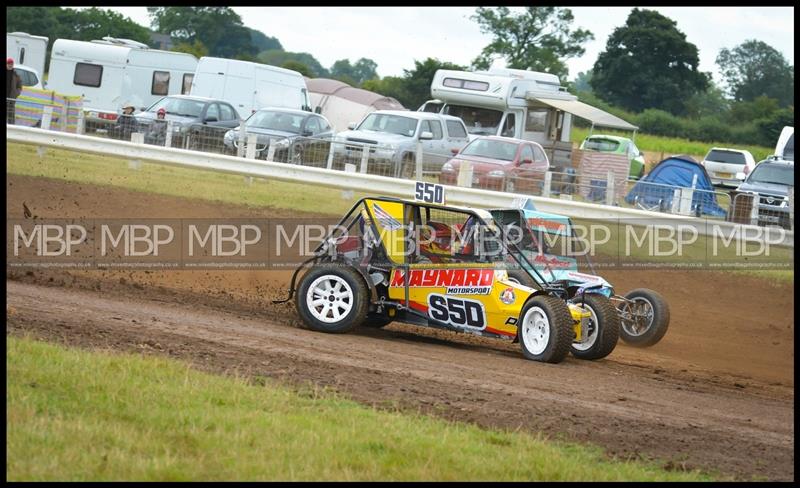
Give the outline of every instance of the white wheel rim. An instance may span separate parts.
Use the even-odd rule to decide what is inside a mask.
[[[306,300],[307,307],[310,312],[316,319],[326,323],[337,323],[346,317],[353,307],[354,299],[352,289],[344,279],[338,276],[332,275],[325,275],[318,278],[312,282],[307,291]]]
[[[652,303],[644,297],[636,297],[631,299],[631,303],[629,306],[630,320],[622,321],[622,327],[629,336],[637,337],[642,335],[651,328],[654,318],[654,308]],[[645,316],[644,324],[639,323],[640,314]]]
[[[526,314],[523,320],[522,329],[522,338],[528,351],[534,355],[538,355],[544,352],[549,342],[550,331],[549,320],[544,310],[538,307],[532,307]]]
[[[591,348],[595,343],[599,334],[598,320],[594,309],[587,304],[585,304],[585,308],[590,312],[590,331],[586,342],[582,343],[573,343],[572,346],[575,349],[579,351],[585,351]]]

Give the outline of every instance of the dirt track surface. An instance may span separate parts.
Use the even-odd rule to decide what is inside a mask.
[[[525,430],[567,439],[593,442],[619,457],[656,457],[673,469],[700,468],[744,478],[758,476],[777,481],[794,478],[794,358],[793,299],[791,291],[759,280],[722,273],[645,271],[603,273],[622,291],[641,286],[658,289],[669,301],[673,318],[667,337],[653,349],[634,349],[621,344],[605,361],[585,362],[570,358],[556,366],[522,360],[518,345],[393,323],[384,330],[362,330],[346,335],[325,335],[295,328],[298,319],[291,304],[271,305],[271,299],[282,298],[288,273],[263,271],[14,271],[7,271],[7,333],[32,335],[82,347],[100,347],[167,355],[188,360],[208,370],[277,378],[296,385],[308,383],[332,388],[356,400],[381,407],[417,409],[449,419],[473,422],[483,426]],[[198,202],[47,180],[10,176],[6,217],[21,218],[22,200],[41,218],[102,217],[275,217],[279,212]]]

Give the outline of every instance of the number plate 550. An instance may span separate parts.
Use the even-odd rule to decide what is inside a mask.
[[[444,186],[438,184],[426,182],[416,182],[415,191],[415,200],[427,203],[441,204],[442,205],[445,203]]]

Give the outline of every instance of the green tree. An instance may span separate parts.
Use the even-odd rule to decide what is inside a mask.
[[[283,68],[288,69],[296,71],[309,78],[313,77],[313,73],[309,67],[303,63],[295,60],[288,60],[280,66]]]
[[[728,117],[729,122],[734,124],[743,121],[749,122],[757,119],[768,118],[772,116],[780,108],[778,100],[764,96],[760,96],[750,101],[734,102],[731,107]]]
[[[473,62],[474,69],[488,69],[496,57],[505,58],[508,67],[513,68],[549,72],[565,80],[569,71],[564,59],[582,55],[586,52],[582,44],[595,38],[590,31],[583,29],[570,30],[573,19],[572,11],[568,8],[556,7],[526,7],[522,14],[514,14],[506,7],[491,8],[479,7],[471,18],[479,23],[481,32],[491,34],[493,38],[490,44],[483,48],[482,52]]]
[[[751,101],[760,96],[766,96],[777,100],[782,107],[793,105],[794,97],[794,71],[792,67],[780,52],[762,41],[754,40],[748,40],[732,49],[723,48],[715,60],[726,82],[729,93],[736,101]]]
[[[686,115],[693,118],[698,118],[710,116],[719,118],[727,113],[730,109],[730,102],[725,96],[723,90],[710,80],[709,86],[705,91],[696,93],[687,100],[686,105]]]
[[[589,70],[585,72],[579,72],[572,84],[571,89],[575,92],[592,92],[591,84],[592,72],[593,71]]]
[[[172,49],[172,51],[188,53],[193,55],[198,59],[204,56],[208,56],[208,50],[203,44],[200,40],[196,40],[192,43],[184,42],[177,43]]]
[[[245,28],[250,34],[251,42],[255,49],[256,54],[262,51],[274,49],[282,50],[283,48],[278,39],[274,37],[267,36],[260,31],[246,27]]]
[[[292,60],[297,61],[305,65],[309,68],[311,73],[310,77],[329,77],[328,69],[327,71],[314,56],[308,53],[298,53],[274,49],[258,53],[257,58],[258,62],[274,66],[282,66],[288,61]]]
[[[389,76],[379,79],[378,78],[367,80],[364,82],[361,88],[370,91],[377,93],[381,95],[394,98],[406,107],[410,109],[410,105],[406,105],[402,100],[408,100],[409,96],[406,87],[406,80],[402,77]]]
[[[339,80],[357,87],[362,85],[364,81],[377,78],[377,63],[371,59],[365,58],[360,58],[355,64],[351,64],[349,59],[342,59],[335,62],[330,69],[330,74],[331,78]]]
[[[229,7],[147,7],[153,28],[158,32],[168,34],[179,41],[192,43],[196,40],[200,40],[208,49],[212,56],[232,58],[239,54],[249,54],[254,55],[258,52],[251,40],[251,33],[243,24],[240,16]]]
[[[611,103],[638,112],[650,108],[665,110],[674,114],[686,113],[686,103],[694,94],[705,91],[711,78],[709,74],[698,71],[699,60],[697,47],[686,40],[686,36],[676,28],[676,22],[655,11],[634,8],[629,15],[625,25],[615,29],[607,41],[606,48],[599,56],[593,67],[591,85],[596,94]]]

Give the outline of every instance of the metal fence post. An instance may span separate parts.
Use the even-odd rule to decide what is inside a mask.
[[[41,128],[45,130],[50,130],[52,118],[53,107],[48,105],[43,107],[43,113],[41,123]]]
[[[82,108],[78,110],[78,116],[77,120],[76,133],[81,135],[86,133],[85,132],[85,115],[83,110]]]
[[[275,148],[274,144],[270,143],[267,154],[267,161],[272,162],[274,161]]]
[[[752,194],[752,202],[750,216],[750,225],[758,225],[759,212],[760,196],[757,194]]]
[[[258,137],[257,134],[251,134],[247,138],[247,142],[245,158],[249,159],[255,159],[257,141]]]
[[[169,120],[171,121],[167,121],[165,139],[165,147],[172,147],[172,138],[174,127],[173,121]]]
[[[333,160],[334,156],[334,149],[335,141],[331,140],[329,147],[329,153],[327,159],[326,165],[326,169],[332,169]]]
[[[615,187],[614,174],[610,171],[608,171],[607,174],[606,197],[605,200],[606,205],[613,205],[615,200]]]
[[[788,196],[789,216],[789,220],[790,230],[793,231],[794,213],[794,190],[791,186],[788,191]]]
[[[416,166],[415,177],[417,181],[422,181],[423,157],[423,152],[422,145],[421,141],[417,141],[416,154]]]
[[[59,124],[60,128],[58,129],[66,133],[67,129],[68,105],[61,106],[59,112]]]
[[[544,177],[542,192],[542,197],[550,197],[551,193],[552,177],[552,172],[546,170]]]
[[[460,167],[459,172],[457,178],[457,186],[471,188],[472,186],[473,172],[473,168],[470,161],[463,161]]]
[[[362,153],[359,172],[363,174],[367,174],[367,169],[369,156],[369,152],[370,146],[365,143],[362,147]]]
[[[240,124],[238,134],[238,138],[237,157],[243,157],[244,153],[245,136],[244,123],[243,120]]]
[[[131,142],[137,144],[144,144],[144,133],[135,132],[131,134]],[[141,161],[137,159],[129,160],[128,163],[129,168],[135,170],[139,170],[141,167]]]

